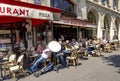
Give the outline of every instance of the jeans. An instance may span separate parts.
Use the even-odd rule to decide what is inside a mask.
[[[62,53],[59,53],[55,56],[57,56],[64,67],[66,67],[67,64],[66,59],[64,59],[62,55],[60,54]]]
[[[38,65],[44,61],[45,59],[45,58],[41,56],[34,64],[30,69],[32,72],[36,71]]]
[[[61,52],[66,53],[71,53],[73,51],[69,50],[64,50]]]
[[[96,49],[93,47],[88,47],[87,49],[87,53],[90,54],[91,54],[92,51]]]

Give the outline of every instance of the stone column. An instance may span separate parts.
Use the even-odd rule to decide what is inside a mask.
[[[110,28],[110,40],[112,40],[114,35],[115,27],[115,19],[116,18],[112,17]]]
[[[77,4],[76,9],[77,19],[81,19],[86,20],[87,18],[87,9],[86,0],[77,0],[76,2]]]
[[[15,30],[16,34],[16,42],[19,42],[20,41],[19,32],[18,30]]]
[[[19,1],[26,2],[26,0],[25,0],[21,0]]]
[[[118,9],[120,12],[120,0],[118,0]]]
[[[118,25],[118,40],[120,40],[120,22]]]
[[[45,2],[46,6],[50,7],[51,5],[50,4],[50,0],[46,0]]]
[[[21,1],[30,3],[34,3],[34,0],[19,0]]]
[[[41,5],[50,7],[50,0],[41,0]]]
[[[113,8],[113,0],[109,0],[109,7]]]
[[[88,1],[92,1],[94,0],[90,0]]]
[[[34,0],[27,0],[27,2],[32,3],[34,3]]]
[[[33,38],[32,31],[32,21],[29,19],[28,19],[25,21],[29,24],[26,24],[27,31],[26,34],[27,37],[26,38],[28,45],[28,51],[33,45],[33,41],[32,43]]]
[[[98,3],[101,4],[102,3],[101,0],[98,0]]]
[[[99,12],[99,16],[98,20],[99,18],[98,23],[97,34],[97,38],[102,38],[102,32],[104,20],[104,15],[100,13]]]

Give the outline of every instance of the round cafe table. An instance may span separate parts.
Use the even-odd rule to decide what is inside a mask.
[[[37,59],[39,55],[40,54],[35,54],[28,57],[33,58],[33,62],[31,63],[34,63]]]

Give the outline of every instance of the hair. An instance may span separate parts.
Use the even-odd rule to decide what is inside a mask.
[[[72,47],[68,44],[66,44],[66,47],[72,49]]]

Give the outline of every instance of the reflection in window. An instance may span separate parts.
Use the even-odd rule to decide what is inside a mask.
[[[51,6],[53,7],[62,9],[62,10],[67,12],[74,13],[74,4],[68,0],[51,0]]]
[[[41,0],[34,0],[34,3],[39,4],[41,4]]]

